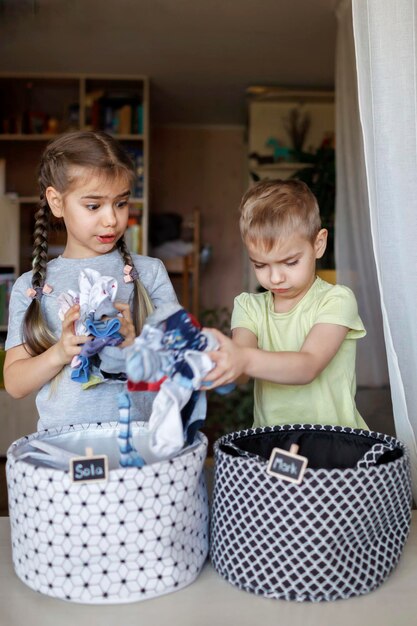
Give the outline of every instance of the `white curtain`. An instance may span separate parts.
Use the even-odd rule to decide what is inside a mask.
[[[353,27],[355,46],[360,119],[362,128],[373,250],[376,263],[395,423],[397,436],[408,445],[411,454],[415,498],[417,499],[417,457],[416,444],[417,422],[417,125],[416,20],[417,0],[352,0]]]
[[[380,387],[388,384],[388,374],[379,291],[372,244],[367,184],[362,136],[359,115],[355,53],[353,34],[351,0],[343,0],[337,7],[338,28],[336,58],[336,146],[337,166],[335,244],[337,279],[339,283],[351,287],[357,298],[360,315],[367,330],[367,336],[358,342],[357,363],[357,385],[372,387]]]

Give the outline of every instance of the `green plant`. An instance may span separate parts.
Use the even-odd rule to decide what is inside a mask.
[[[203,327],[211,328],[215,328],[219,330],[226,335],[230,335],[231,311],[226,307],[213,307],[215,308],[206,309],[200,312],[200,322]]]
[[[214,441],[225,434],[238,430],[251,427],[253,420],[253,382],[251,381],[245,385],[238,386],[231,392],[225,395],[218,394],[215,390],[207,393],[207,415],[204,427],[202,429],[208,437],[211,450]]]
[[[335,173],[335,151],[330,141],[326,139],[321,146],[314,153],[302,152],[296,152],[296,160],[309,165],[294,173],[292,177],[301,180],[307,184],[316,197],[319,204],[323,227],[329,231],[328,245],[326,253],[320,265],[322,267],[335,268],[334,247],[334,231],[335,209],[336,180]]]

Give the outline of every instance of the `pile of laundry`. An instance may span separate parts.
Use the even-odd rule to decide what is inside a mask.
[[[71,378],[82,384],[85,388],[105,382],[126,380],[124,353],[117,346],[123,342],[123,337],[119,332],[121,323],[117,316],[118,312],[113,306],[117,292],[117,281],[113,277],[103,276],[95,270],[87,269],[80,271],[79,280],[79,292],[69,291],[59,295],[58,300],[60,306],[58,314],[61,320],[69,309],[75,304],[80,304],[80,317],[75,323],[75,335],[91,335],[92,339],[83,345],[80,354],[74,357],[71,363]]]
[[[209,331],[203,331],[197,320],[177,303],[159,307],[147,320],[142,331],[131,346],[122,349],[118,346],[124,341],[120,332],[120,322],[113,304],[117,294],[117,281],[113,277],[103,276],[92,268],[80,271],[78,293],[70,291],[59,296],[61,320],[70,307],[77,303],[80,307],[80,316],[75,325],[75,334],[80,335],[92,335],[92,340],[82,345],[81,353],[71,361],[71,378],[85,388],[105,382],[126,381],[126,389],[118,395],[119,427],[117,435],[120,453],[120,465],[142,467],[146,462],[137,451],[132,438],[130,409],[131,403],[130,394],[145,391],[157,391],[147,427],[149,449],[155,459],[164,459],[173,457],[187,445],[191,445],[206,416],[206,394],[201,388],[205,377],[214,365],[206,352],[217,349],[217,341]]]

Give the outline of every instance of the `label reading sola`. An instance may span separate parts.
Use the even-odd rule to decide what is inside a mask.
[[[71,459],[70,466],[71,478],[73,482],[92,482],[107,481],[108,475],[108,459],[106,455],[93,455],[92,450],[88,447],[86,450],[86,456],[82,457],[75,457]]]

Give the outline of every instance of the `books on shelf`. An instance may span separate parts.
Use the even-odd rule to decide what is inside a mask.
[[[134,254],[142,254],[142,228],[141,224],[137,222],[136,218],[132,217],[134,218],[129,218],[128,227],[125,233],[125,238],[126,244],[130,252]]]
[[[100,129],[112,134],[129,135],[139,135],[143,134],[143,103],[139,98],[129,93],[119,92],[102,93],[92,101],[91,110],[91,127],[96,130]]]
[[[16,279],[16,276],[14,272],[12,267],[4,266],[0,268],[0,327],[7,327],[8,321],[9,304],[12,287]]]
[[[136,175],[135,180],[132,191],[134,198],[142,198],[144,194],[144,157],[143,150],[138,147],[132,147],[128,146],[126,149],[132,160],[134,164],[135,174]]]
[[[132,108],[129,104],[125,104],[116,112],[117,118],[117,132],[120,134],[130,134],[132,131]]]

